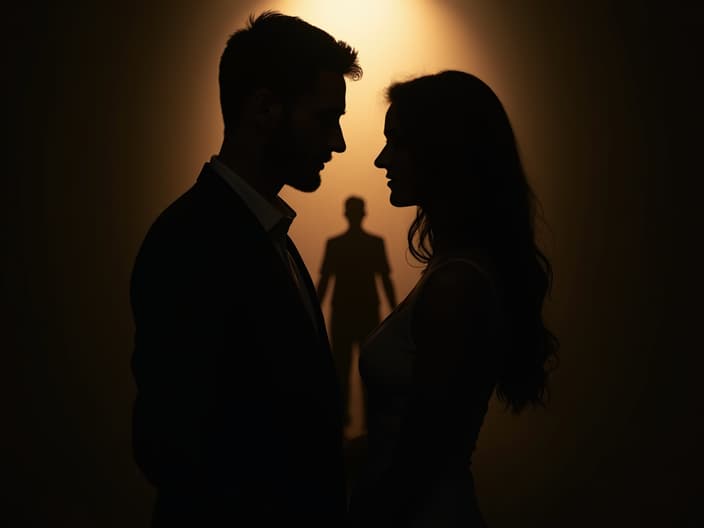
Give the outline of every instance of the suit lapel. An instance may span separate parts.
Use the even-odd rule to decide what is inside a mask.
[[[316,318],[316,324],[318,331],[318,340],[321,346],[320,349],[323,353],[329,374],[327,378],[330,383],[330,388],[331,392],[334,396],[332,407],[334,411],[331,416],[335,417],[337,427],[342,430],[341,414],[339,411],[342,405],[341,393],[331,350],[325,322],[320,306],[316,289],[304,263],[296,247],[291,238],[287,236],[287,248],[300,272],[304,287],[311,300],[313,311]]]
[[[323,315],[321,309],[316,289],[305,265],[292,239],[287,235],[286,240],[287,244],[287,248],[293,259],[300,273],[303,283],[302,285],[311,302],[313,313],[318,331],[319,338],[327,350],[329,350],[329,340]]]
[[[213,203],[221,202],[223,211],[228,217],[227,222],[232,224],[234,232],[248,232],[251,241],[260,249],[262,255],[266,255],[266,260],[274,273],[272,279],[279,282],[281,293],[286,292],[289,302],[297,304],[297,309],[293,311],[299,314],[311,326],[311,330],[315,335],[315,329],[294,279],[291,274],[291,270],[278,253],[269,235],[261,225],[259,221],[239,195],[218,175],[205,165],[198,179],[212,197]],[[303,282],[304,293],[308,294],[312,307],[316,325],[318,330],[317,336],[327,351],[329,351],[329,342],[324,319],[320,310],[317,294],[311,278],[303,261],[294,243],[287,234],[286,239],[287,248],[299,271]]]
[[[202,191],[208,195],[207,202],[220,211],[224,232],[236,233],[231,242],[224,237],[222,243],[245,244],[238,248],[237,257],[250,262],[252,269],[251,273],[268,282],[268,289],[278,292],[276,296],[277,310],[291,319],[289,326],[309,329],[311,339],[310,344],[310,354],[306,354],[323,374],[315,379],[328,388],[330,396],[323,401],[330,409],[329,417],[340,431],[342,427],[340,408],[341,408],[340,389],[337,378],[325,323],[313,282],[297,249],[290,237],[286,237],[287,248],[300,273],[303,289],[310,297],[313,311],[317,324],[317,331],[301,296],[301,292],[295,284],[288,265],[277,252],[268,234],[245,203],[235,191],[206,165],[201,173],[198,181]],[[251,261],[252,255],[257,255],[257,263]]]

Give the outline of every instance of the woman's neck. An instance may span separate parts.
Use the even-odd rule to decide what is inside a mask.
[[[434,260],[459,255],[472,257],[473,255],[483,259],[488,254],[485,246],[469,226],[465,227],[450,223],[444,218],[439,221],[429,215],[428,218],[432,229],[433,237],[432,247]]]

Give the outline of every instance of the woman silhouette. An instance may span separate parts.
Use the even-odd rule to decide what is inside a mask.
[[[543,323],[542,308],[552,280],[551,264],[536,245],[534,234],[534,197],[524,174],[510,122],[500,101],[486,84],[473,75],[458,71],[447,71],[392,85],[387,92],[389,105],[384,130],[387,142],[374,164],[386,170],[392,206],[417,206],[417,213],[408,233],[409,251],[426,267],[414,289],[363,343],[359,367],[367,390],[368,461],[350,499],[350,517],[354,526],[473,527],[485,526],[476,498],[470,466],[472,454],[493,392],[515,414],[532,405],[545,405],[549,364],[556,354],[557,341]]]

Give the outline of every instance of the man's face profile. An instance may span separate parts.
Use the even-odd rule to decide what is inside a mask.
[[[333,152],[344,152],[346,147],[339,121],[341,116],[345,111],[345,99],[346,87],[343,75],[330,72],[321,72],[309,91],[295,100],[285,111],[281,126],[272,146],[280,156],[281,164],[279,168],[282,172],[281,176],[286,184],[300,191],[309,192],[315,191],[321,184],[320,174],[326,162],[330,160]]]

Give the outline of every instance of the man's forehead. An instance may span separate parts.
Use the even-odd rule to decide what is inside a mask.
[[[324,71],[319,73],[310,93],[310,102],[318,108],[324,108],[332,110],[336,110],[340,113],[344,113],[345,109],[345,103],[346,85],[344,76],[338,73]]]

